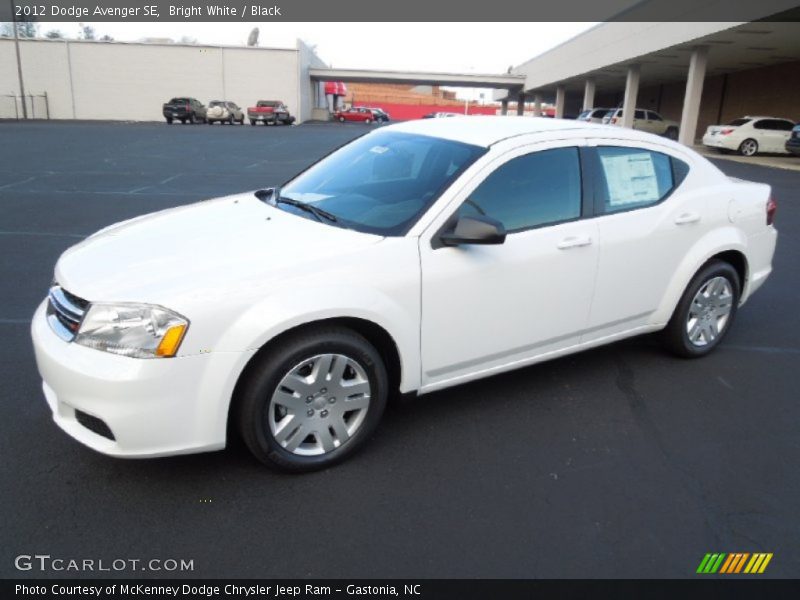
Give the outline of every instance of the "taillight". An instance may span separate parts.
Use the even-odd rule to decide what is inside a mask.
[[[186,110],[189,111],[191,110],[191,106],[188,102],[186,105]]]
[[[734,129],[724,129],[719,132],[722,135],[728,135],[734,131]]]
[[[767,202],[766,207],[766,225],[773,225],[777,208],[777,202],[771,195]]]
[[[614,124],[616,124],[618,120],[617,117],[612,117],[611,119],[611,123]]]

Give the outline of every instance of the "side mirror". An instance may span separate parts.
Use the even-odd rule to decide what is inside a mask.
[[[460,216],[453,230],[439,235],[441,243],[447,246],[456,246],[464,244],[475,244],[488,245],[504,243],[506,236],[506,230],[501,222],[486,216]]]

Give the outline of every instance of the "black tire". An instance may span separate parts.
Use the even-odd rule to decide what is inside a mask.
[[[372,119],[370,118],[366,118],[364,122],[366,123],[364,124],[370,124],[372,123]]]
[[[388,378],[385,366],[377,350],[364,337],[347,328],[331,326],[299,332],[286,338],[258,358],[243,382],[235,413],[236,424],[243,440],[252,453],[259,461],[272,468],[289,472],[305,472],[326,468],[343,460],[353,454],[366,442],[377,427],[386,405],[388,394]],[[326,353],[342,354],[357,362],[366,374],[371,388],[369,405],[363,422],[350,438],[332,451],[320,455],[306,456],[293,453],[281,446],[272,435],[268,421],[270,400],[282,378],[297,365],[316,355]]]
[[[173,123],[173,119],[171,118],[166,118],[166,122],[171,125]]]
[[[234,118],[232,114],[229,116],[228,123],[229,125],[233,125],[234,123]]]
[[[670,127],[666,130],[665,134],[665,138],[666,137],[669,139],[674,141],[678,139],[678,129],[675,127]]]
[[[250,122],[251,126],[255,126],[256,124],[256,120],[252,119],[250,119]]]
[[[338,120],[342,123],[346,122],[345,121],[345,118],[342,116],[341,118],[340,116]]]
[[[243,115],[238,121],[238,122],[240,125],[244,125],[244,121],[245,119]]]
[[[741,292],[741,284],[739,276],[735,268],[728,263],[720,260],[711,260],[696,273],[684,292],[667,326],[663,332],[663,339],[667,348],[678,356],[686,358],[697,358],[707,355],[717,347],[730,329],[735,319]],[[694,343],[690,340],[687,328],[690,308],[695,297],[705,284],[717,277],[723,277],[729,282],[732,294],[730,312],[722,329],[714,339],[701,346]]]
[[[188,120],[190,124],[196,124],[197,120],[196,115],[193,113],[191,113]]]
[[[207,124],[212,125],[213,125],[214,121],[210,119],[207,119]]]
[[[182,119],[180,119],[180,120],[182,124],[186,124],[187,120],[184,118]]]
[[[740,155],[749,157],[754,156],[758,153],[759,146],[756,140],[749,138],[741,143],[738,149]]]

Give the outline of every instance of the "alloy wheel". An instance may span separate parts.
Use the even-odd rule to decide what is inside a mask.
[[[733,291],[730,281],[725,277],[717,276],[703,284],[691,302],[686,322],[686,330],[689,340],[694,346],[703,347],[714,342],[724,330],[728,322],[733,306]]]

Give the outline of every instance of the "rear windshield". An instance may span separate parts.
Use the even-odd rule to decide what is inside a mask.
[[[225,106],[225,103],[221,101],[213,101],[209,103],[209,107]]]
[[[275,107],[279,105],[279,102],[273,101],[259,101],[257,104],[258,107]]]
[[[189,99],[185,98],[174,98],[169,101],[169,104],[172,104],[189,103]]]
[[[726,124],[729,126],[736,126],[736,127],[744,125],[749,122],[751,121],[751,119],[741,118],[740,119],[736,119]]]
[[[591,110],[581,112],[578,116],[578,119],[583,119],[589,116],[592,112]]]

